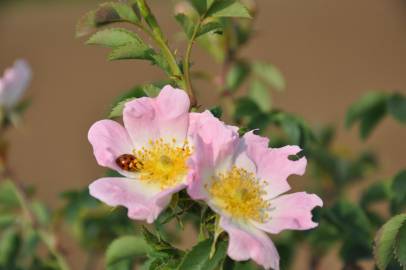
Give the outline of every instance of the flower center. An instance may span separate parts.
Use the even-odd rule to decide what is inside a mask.
[[[264,222],[268,217],[266,211],[270,206],[269,202],[263,199],[265,192],[264,186],[260,184],[258,180],[253,173],[250,173],[241,168],[234,167],[226,173],[221,173],[214,177],[212,184],[208,187],[206,187],[213,199],[215,204],[226,211],[233,217],[239,219],[248,219],[260,222]]]
[[[182,181],[187,173],[188,168],[187,167],[186,160],[191,156],[191,150],[186,140],[183,146],[176,146],[176,141],[174,138],[171,143],[164,142],[162,138],[154,141],[149,141],[150,147],[144,147],[139,150],[134,150],[134,155],[136,158],[142,165],[139,171],[139,180],[159,185],[161,189],[172,187]]]

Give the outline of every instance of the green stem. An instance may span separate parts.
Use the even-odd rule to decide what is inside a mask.
[[[172,75],[177,82],[181,88],[185,89],[186,86],[183,75],[179,67],[175,57],[169,47],[162,31],[155,17],[152,13],[149,7],[144,0],[136,0],[142,16],[145,20],[151,30],[151,31],[145,27],[141,27],[156,43],[160,49],[169,66]]]
[[[220,216],[216,214],[215,227],[214,237],[210,252],[209,257],[210,258],[212,258],[214,255],[216,251],[216,245],[218,238],[223,231],[219,224],[220,222]]]
[[[183,67],[184,75],[186,86],[187,91],[190,97],[191,102],[191,106],[192,108],[197,106],[197,103],[196,96],[193,89],[191,82],[190,75],[190,61],[192,49],[197,35],[202,23],[202,19],[200,18],[198,23],[194,29],[193,33],[189,41],[186,51],[183,63]]]

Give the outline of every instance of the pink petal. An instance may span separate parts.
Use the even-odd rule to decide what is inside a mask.
[[[125,105],[123,112],[123,121],[126,129],[133,143],[136,148],[141,148],[147,145],[151,140],[153,141],[159,138],[159,129],[158,124],[156,120],[156,110],[153,98],[142,97],[128,102]]]
[[[188,163],[190,170],[188,177],[188,191],[190,196],[195,199],[205,199],[207,194],[204,187],[207,182],[210,181],[215,171],[216,171],[226,163],[231,166],[231,158],[238,142],[238,134],[235,127],[228,126],[216,118],[208,111],[201,113],[191,113],[190,118],[190,122],[189,135],[192,139],[195,150]]]
[[[268,213],[270,217],[270,221],[264,224],[255,223],[255,226],[270,233],[276,234],[284,230],[307,230],[316,227],[318,224],[312,221],[312,209],[318,206],[322,207],[323,203],[322,201],[316,194],[309,194],[305,192],[294,193],[280,196],[270,201],[271,209]]]
[[[270,269],[279,270],[279,256],[275,246],[271,240],[266,234],[259,230],[249,226],[248,224],[238,224],[233,222],[229,219],[222,217],[220,221],[220,226],[229,234],[229,244],[227,253],[229,257],[236,261],[242,261],[251,259],[266,269]]]
[[[177,192],[186,186],[182,184],[170,189],[167,189],[162,191],[158,188],[151,185],[147,185],[138,180],[125,178],[102,178],[93,182],[89,187],[90,194],[94,197],[113,207],[122,206],[128,208],[128,214],[129,218],[139,220],[145,220],[149,223],[152,223],[167,206],[170,202],[172,194]]]
[[[92,125],[88,133],[88,139],[93,147],[94,154],[99,165],[110,168],[119,171],[126,176],[128,173],[122,171],[116,164],[116,160],[120,155],[125,154],[131,154],[133,149],[131,141],[126,131],[123,126],[116,122],[111,120],[101,120]]]
[[[238,127],[230,126],[225,124],[217,118],[212,115],[209,111],[206,111],[202,113],[190,113],[190,120],[189,135],[192,137],[199,136],[204,144],[211,148],[212,154],[212,158],[213,162],[217,163],[222,161],[226,157],[233,154],[238,141]]]
[[[138,148],[147,145],[151,140],[155,140],[161,138],[171,141],[175,138],[179,143],[183,143],[186,137],[188,127],[189,115],[188,111],[190,104],[187,94],[182,90],[173,88],[169,85],[164,87],[156,98],[149,98],[145,97],[136,99],[125,104],[123,115],[124,124],[134,144]]]
[[[30,67],[26,61],[22,60],[17,60],[12,68],[7,69],[4,74],[3,78],[0,78],[0,103],[5,106],[9,108],[15,105],[20,99],[27,87],[32,77],[32,73]]]
[[[194,140],[194,154],[190,157],[188,161],[189,173],[187,179],[188,184],[187,189],[188,194],[192,198],[196,200],[203,200],[208,198],[207,192],[204,186],[210,179],[214,173],[214,170],[212,148],[211,148],[203,142],[200,136],[196,136]]]
[[[289,155],[294,155],[301,151],[300,147],[296,146],[287,146],[280,148],[268,148],[268,139],[261,137],[250,132],[244,135],[244,139],[246,146],[248,156],[255,164],[257,168],[257,176],[263,180],[269,183],[269,188],[267,196],[269,198],[273,198],[291,189],[287,179],[291,174],[303,175],[308,161],[304,157],[296,161],[289,160]]]

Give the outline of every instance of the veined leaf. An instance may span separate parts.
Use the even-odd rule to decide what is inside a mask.
[[[217,269],[220,264],[226,256],[227,242],[223,241],[217,243],[216,251],[212,258],[209,257],[211,249],[212,244],[212,240],[209,239],[199,243],[195,246],[194,246],[190,252],[186,254],[181,264],[177,269],[180,270],[212,270]]]
[[[248,11],[247,9],[242,3],[237,0],[215,0],[207,12],[207,17],[234,17],[247,18],[251,18],[251,16]]]
[[[377,266],[381,270],[385,270],[390,262],[394,257],[395,247],[397,239],[399,235],[399,231],[406,220],[406,214],[402,214],[391,218],[387,223],[385,223],[378,233],[375,242],[374,254]]]
[[[197,37],[199,37],[210,32],[218,32],[222,31],[223,27],[223,24],[220,22],[215,20],[211,20],[211,21],[206,22],[203,24],[201,26],[198,33],[197,32]]]
[[[406,221],[405,221],[399,231],[398,236],[397,242],[395,248],[395,258],[404,269],[406,268]]]
[[[154,55],[157,53],[151,48],[140,47],[138,44],[126,44],[128,45],[121,46],[113,49],[109,55],[108,58],[110,61],[117,60],[137,59],[152,60]]]
[[[88,34],[95,28],[116,22],[126,22],[138,24],[139,23],[139,19],[137,15],[134,11],[132,7],[124,3],[116,2],[108,2],[100,5],[97,9],[90,11],[83,16],[78,22],[76,28],[76,36],[78,37],[83,36]]]
[[[111,48],[115,48],[131,44],[139,47],[139,50],[145,50],[149,48],[148,45],[143,42],[136,33],[123,28],[111,28],[109,29],[105,29],[98,32],[91,36],[86,43],[86,44],[103,46]]]

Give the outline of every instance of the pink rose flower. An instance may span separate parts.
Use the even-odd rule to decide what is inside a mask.
[[[322,201],[317,195],[301,192],[281,195],[291,189],[286,179],[293,174],[300,175],[304,174],[307,162],[305,158],[294,161],[288,159],[289,155],[294,155],[302,150],[297,146],[287,146],[280,148],[269,148],[267,139],[250,132],[239,138],[234,127],[227,126],[218,120],[207,116],[211,113],[207,112],[194,117],[207,120],[195,120],[200,125],[194,137],[195,150],[189,161],[191,171],[188,178],[188,193],[193,199],[206,201],[212,210],[221,216],[219,225],[229,236],[228,255],[234,260],[239,261],[251,259],[266,269],[279,269],[279,255],[273,243],[266,233],[276,234],[284,230],[306,230],[316,227],[317,223],[313,222],[311,211],[315,206],[322,206]]]
[[[17,60],[11,68],[6,69],[2,78],[0,78],[0,105],[9,110],[19,102],[31,79],[32,75],[31,69],[26,61],[22,60]]]
[[[158,97],[154,98],[144,97],[132,100],[125,104],[123,112],[123,120],[124,126],[112,120],[102,120],[95,123],[89,130],[88,138],[93,147],[95,157],[99,165],[115,170],[124,177],[107,177],[96,180],[89,187],[91,195],[111,206],[123,206],[128,208],[128,216],[133,219],[142,220],[152,223],[167,206],[170,202],[173,194],[186,187],[188,171],[187,161],[193,150],[193,146],[188,138],[190,133],[189,129],[190,115],[189,111],[190,103],[188,95],[183,90],[175,89],[168,85],[163,88]]]

